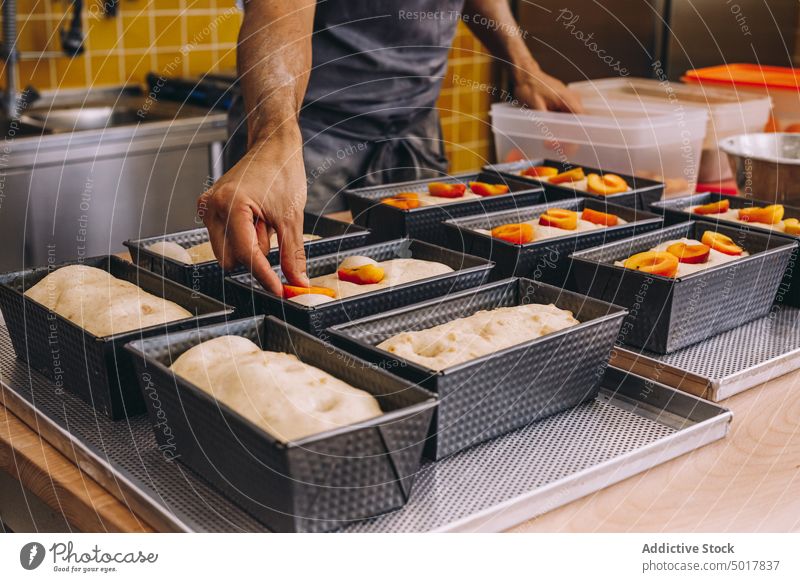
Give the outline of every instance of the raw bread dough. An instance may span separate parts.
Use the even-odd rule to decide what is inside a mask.
[[[584,232],[607,228],[607,226],[593,223],[585,220],[579,217],[576,230],[563,229],[550,226],[540,225],[538,221],[538,217],[534,220],[524,222],[533,226],[534,234],[534,238],[533,242],[554,238],[569,236],[580,232]],[[486,235],[491,236],[491,231],[486,229],[475,229],[475,231]],[[628,224],[624,219],[618,217],[618,225]]]
[[[55,270],[25,292],[25,296],[41,304],[99,337],[120,333],[192,317],[192,313],[175,303],[150,294],[134,284],[114,277],[104,270],[84,265],[69,265]]]
[[[197,264],[216,260],[210,241],[202,243],[186,248],[183,247],[177,243],[169,241],[158,241],[145,248],[150,251],[186,264]],[[270,248],[278,247],[277,234],[272,234],[270,238]],[[303,237],[304,242],[321,239],[316,235],[304,234]]]
[[[785,232],[785,224],[783,220],[779,221],[778,223],[772,224],[744,221],[740,219],[738,214],[740,209],[731,208],[725,212],[707,215],[704,215],[703,218],[713,218],[745,224],[752,227],[761,229],[781,232]],[[687,212],[694,214],[695,209],[701,205],[687,207]]]
[[[578,324],[570,311],[561,309],[551,304],[528,304],[511,307],[504,307],[486,311],[480,311],[468,317],[457,319],[425,330],[400,333],[380,343],[377,347],[410,361],[420,364],[432,370],[441,370],[545,335]]]
[[[400,258],[375,263],[384,269],[385,276],[379,283],[363,285],[339,280],[337,272],[311,278],[311,285],[326,287],[334,290],[337,299],[340,299],[374,291],[402,284],[452,272],[452,268],[441,263],[410,258]]]
[[[365,391],[355,388],[323,371],[300,361],[296,356],[285,353],[262,351],[254,342],[239,336],[223,336],[198,344],[185,352],[170,366],[175,374],[191,382],[282,442],[294,441],[305,437],[379,416],[382,412],[375,398]]]
[[[750,254],[745,250],[741,255],[730,255],[717,251],[712,248],[707,262],[694,264],[679,262],[678,270],[675,276],[678,277],[684,276],[701,271],[745,257]],[[684,238],[664,242],[649,250],[656,251],[664,251],[673,244],[681,242],[691,245],[704,244],[697,240]],[[624,261],[616,261],[614,265],[624,267]]]

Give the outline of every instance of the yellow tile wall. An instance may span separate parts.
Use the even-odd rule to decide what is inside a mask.
[[[66,0],[19,0],[18,6],[19,49],[24,56],[19,68],[18,86],[32,85],[38,89],[66,88],[143,82],[147,72],[152,71],[167,75],[195,75],[214,70],[234,69],[236,41],[242,14],[236,9],[234,0],[121,0],[117,18],[107,18],[102,13],[102,0],[86,0],[84,13],[85,53],[79,58],[69,58],[60,54],[59,29],[67,26],[69,17],[65,12]],[[491,160],[491,134],[488,115],[490,94],[453,82],[453,78],[491,84],[493,80],[492,61],[476,38],[460,23],[450,54],[448,70],[439,102],[446,147],[453,172],[476,169]]]

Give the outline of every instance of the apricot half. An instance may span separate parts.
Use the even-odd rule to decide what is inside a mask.
[[[586,177],[583,168],[578,167],[558,174],[550,178],[549,182],[553,184],[557,184],[575,182],[581,181]]]
[[[457,198],[461,197],[465,194],[466,188],[466,184],[455,183],[433,182],[428,184],[428,191],[431,196],[447,198]]]
[[[414,192],[402,192],[393,196],[382,199],[381,202],[390,206],[398,208],[402,210],[407,210],[420,207],[419,194]]]
[[[574,211],[557,208],[551,208],[544,212],[539,218],[539,225],[548,226],[568,230],[576,230],[578,221],[578,213]]]
[[[485,197],[490,196],[494,196],[504,194],[509,191],[509,186],[502,184],[490,184],[482,182],[469,182],[470,189],[474,194]]]
[[[625,268],[636,270],[651,274],[659,275],[667,277],[674,277],[677,273],[679,262],[677,257],[669,252],[659,251],[648,251],[633,255],[623,262]]]
[[[723,199],[718,201],[702,205],[695,208],[693,212],[697,214],[704,215],[720,214],[728,211],[730,207],[730,201],[727,199]]]
[[[557,168],[545,166],[532,166],[527,168],[520,173],[523,177],[524,176],[539,178],[547,178],[555,176],[559,173]]]
[[[532,225],[525,223],[511,223],[498,226],[491,230],[491,236],[514,244],[525,244],[534,241],[534,233]]]
[[[587,190],[592,193],[604,196],[626,192],[629,188],[627,182],[622,178],[615,174],[606,174],[602,175],[596,174],[589,174],[587,178]]]
[[[338,278],[343,281],[361,285],[376,284],[383,280],[385,276],[384,269],[379,266],[370,264],[360,266],[351,268],[344,268],[340,267],[337,272]]]
[[[800,235],[800,221],[796,218],[788,218],[784,220],[784,232],[788,234],[796,235]]]
[[[710,231],[705,231],[701,239],[702,243],[721,253],[729,255],[741,255],[743,251],[742,247],[736,245],[731,238],[721,233]]]
[[[692,264],[700,264],[708,261],[710,254],[710,247],[704,244],[688,244],[683,242],[679,242],[671,245],[667,248],[667,252],[676,256],[681,263]]]
[[[783,219],[784,211],[784,206],[779,204],[762,207],[758,207],[744,208],[740,209],[738,215],[739,219],[745,222],[750,222],[768,224],[777,224]]]
[[[613,214],[600,212],[586,207],[582,212],[581,217],[584,220],[595,224],[607,226],[616,226],[619,222],[619,217]]]
[[[302,295],[315,294],[328,296],[335,299],[336,295],[334,290],[326,287],[315,286],[305,287],[296,286],[285,284],[283,287],[283,295],[286,299]]]

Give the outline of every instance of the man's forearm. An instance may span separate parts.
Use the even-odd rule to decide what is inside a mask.
[[[512,13],[507,0],[466,0],[464,5],[465,21],[473,33],[487,48],[493,56],[507,63],[513,75],[539,69],[538,65],[524,42],[517,23]]]
[[[250,0],[245,2],[245,14],[239,37],[237,57],[237,65],[244,102],[248,117],[248,136],[250,145],[274,136],[297,134],[297,120],[308,82],[311,65],[311,44],[316,0]]]

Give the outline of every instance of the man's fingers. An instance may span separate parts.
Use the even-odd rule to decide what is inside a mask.
[[[278,295],[282,295],[282,284],[280,279],[270,266],[268,260],[260,248],[252,213],[249,208],[232,210],[229,219],[226,235],[226,255],[229,249],[237,262],[247,268],[259,282],[267,289]]]
[[[306,287],[310,285],[306,270],[306,263],[302,227],[302,214],[300,219],[286,222],[277,225],[277,232],[281,263],[281,268],[290,284]]]

